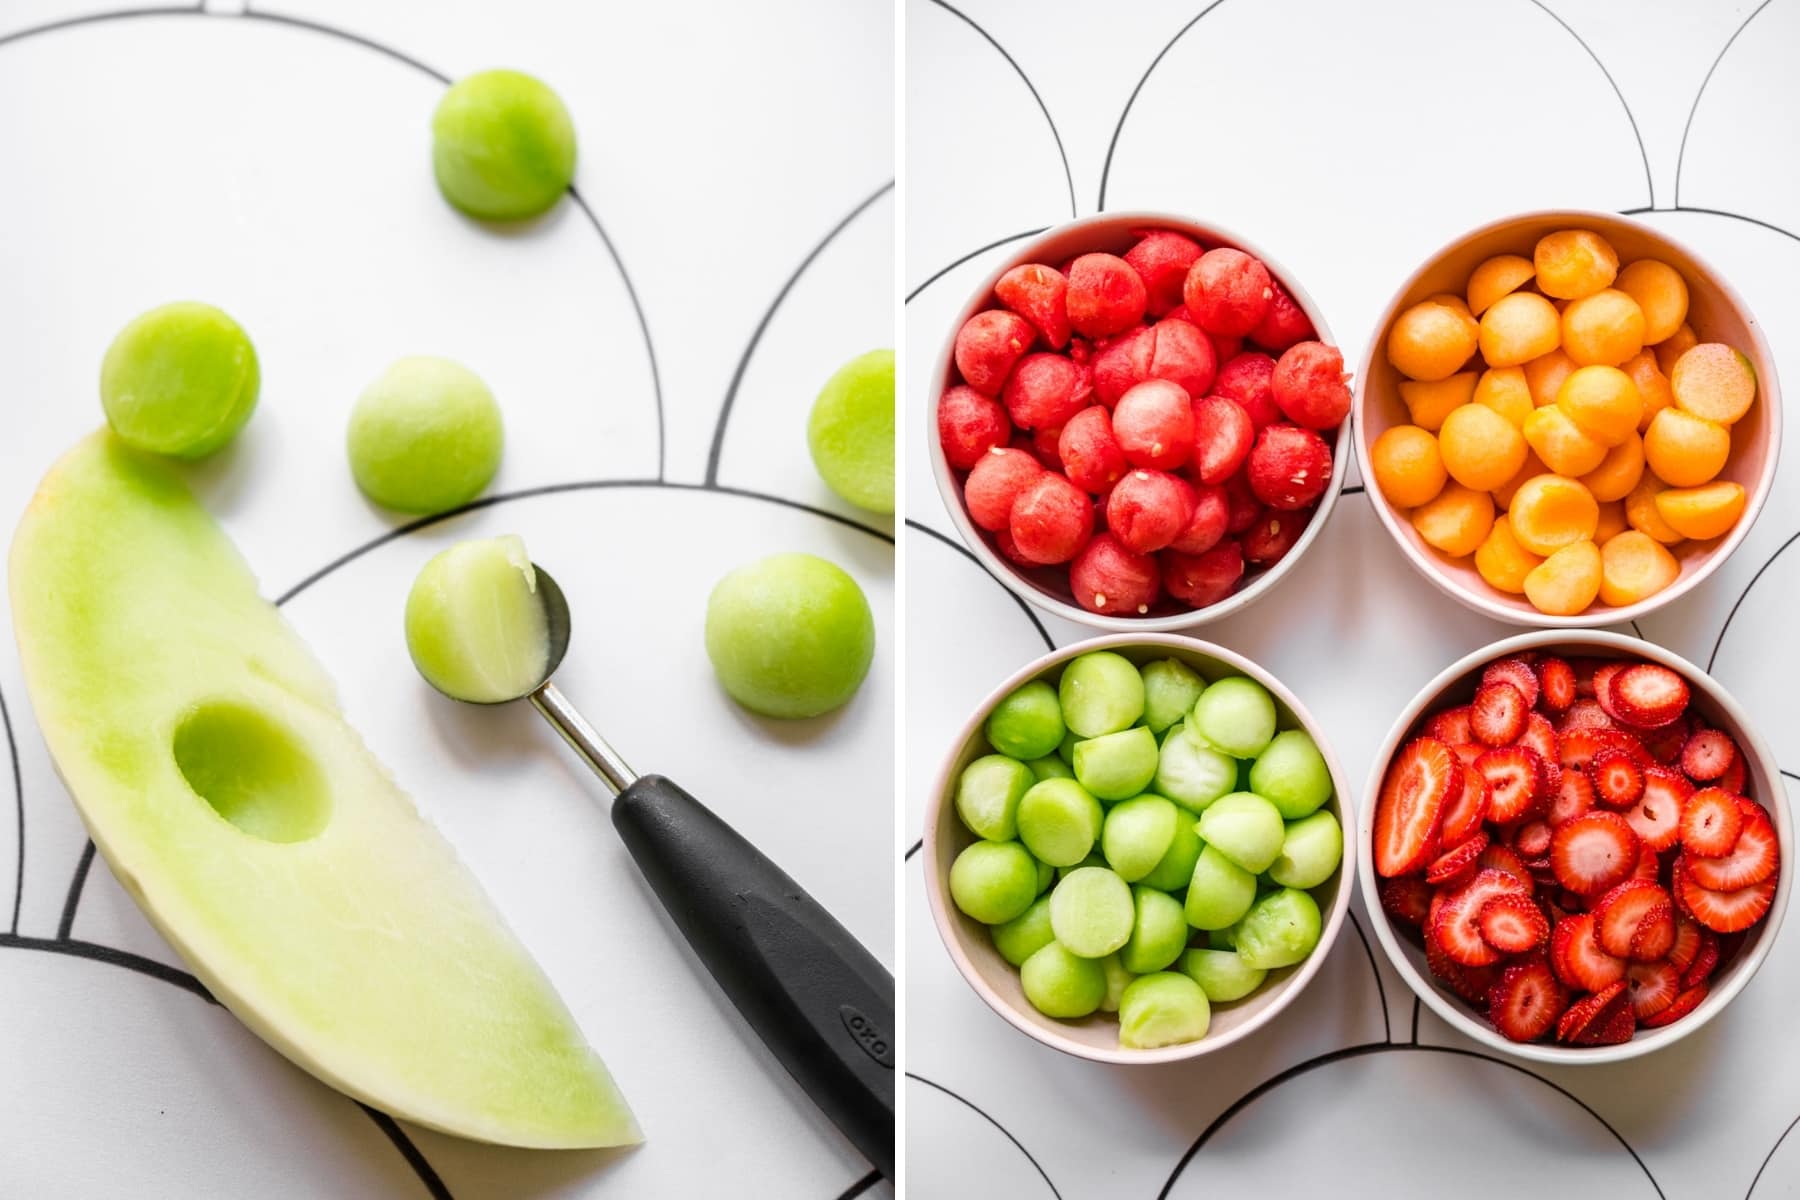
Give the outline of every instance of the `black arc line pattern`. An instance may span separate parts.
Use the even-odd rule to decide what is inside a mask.
[[[1745,1200],[1750,1200],[1756,1189],[1762,1176],[1782,1144],[1793,1131],[1796,1125],[1800,1125],[1800,1116],[1796,1116],[1784,1129],[1759,1165],[1745,1193]]]
[[[725,437],[737,394],[752,357],[773,318],[797,282],[823,252],[846,228],[884,196],[895,190],[896,181],[891,178],[862,200],[843,217],[814,245],[784,282],[759,320],[735,367],[715,425],[706,467],[705,484],[710,487],[717,484]]]
[[[1043,116],[1055,143],[1067,186],[1071,220],[1079,215],[1071,169],[1065,147],[1054,119],[1041,95],[1024,70],[1008,51],[982,26],[960,10],[943,0],[929,0],[935,5],[961,20],[992,46],[1024,83]]]
[[[1724,43],[1710,65],[1692,102],[1683,130],[1678,152],[1674,189],[1674,201],[1676,208],[1680,209],[1680,194],[1686,148],[1697,111],[1715,72],[1732,46],[1748,27],[1768,6],[1771,0],[1762,0]]]
[[[909,304],[920,294],[946,274],[974,258],[988,251],[1018,240],[1045,232],[1048,227],[1038,227],[1000,238],[963,255],[934,272],[909,292],[904,299],[904,303]]]
[[[853,1183],[837,1197],[837,1200],[854,1200],[868,1192],[880,1183],[883,1178],[879,1171],[871,1171]]]
[[[984,1119],[1012,1143],[1038,1173],[1057,1200],[1061,1200],[1061,1193],[1040,1163],[1014,1135],[983,1109],[958,1093],[945,1086],[911,1071],[906,1071],[906,1078],[931,1088],[963,1105]]]
[[[18,755],[17,744],[3,692],[0,692],[0,729],[3,729],[11,766],[16,820],[17,857],[12,919],[10,926],[11,933],[17,935],[19,928],[25,867],[25,818],[21,768]]]

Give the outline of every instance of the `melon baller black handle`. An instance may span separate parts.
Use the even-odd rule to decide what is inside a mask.
[[[893,978],[884,966],[786,873],[705,806],[667,778],[657,775],[636,776],[550,682],[530,694],[533,704],[616,794],[611,819],[648,883],[722,990],[802,1089],[888,1180],[895,1178],[895,1023]]]

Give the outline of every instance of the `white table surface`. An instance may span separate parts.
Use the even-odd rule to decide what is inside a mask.
[[[1210,217],[1267,247],[1304,281],[1354,364],[1390,292],[1431,251],[1475,223],[1522,209],[1569,206],[1638,212],[1724,269],[1763,323],[1791,388],[1800,374],[1800,86],[1800,3],[1378,0],[1156,0],[1126,5],[907,0],[906,428],[909,468],[906,827],[917,838],[930,779],[955,728],[989,688],[1030,656],[1084,636],[1079,626],[1031,616],[962,553],[925,465],[928,371],[956,313],[1003,254],[1029,231],[1102,209],[1157,209]],[[929,918],[916,854],[905,865],[908,1195],[918,1200],[1250,1196],[1800,1196],[1800,1082],[1792,1013],[1800,975],[1800,933],[1788,927],[1758,977],[1725,1014],[1672,1050],[1617,1067],[1525,1068],[1481,1051],[1417,1005],[1355,913],[1310,989],[1259,1037],[1193,1064],[1131,1070],[1076,1061],[1036,1045],[991,1014],[954,971]],[[1514,630],[1468,614],[1410,571],[1359,493],[1342,497],[1326,535],[1278,589],[1246,613],[1196,631],[1271,667],[1320,718],[1352,780],[1365,780],[1376,745],[1402,706],[1448,661]],[[1733,559],[1696,593],[1641,623],[1641,633],[1706,666],[1750,708],[1789,771],[1800,771],[1800,735],[1791,692],[1800,664],[1792,611],[1800,565],[1800,455],[1788,454],[1768,507]]]
[[[351,720],[455,845],[553,979],[632,1101],[650,1140],[630,1152],[504,1151],[378,1120],[286,1063],[196,989],[100,862],[81,878],[86,836],[43,750],[10,638],[0,638],[0,684],[10,733],[0,792],[0,1197],[813,1197],[892,1194],[741,1024],[641,883],[597,803],[602,791],[526,707],[477,712],[438,698],[410,670],[399,629],[405,587],[428,555],[461,537],[518,531],[571,597],[577,637],[559,680],[634,766],[673,775],[767,850],[890,964],[894,961],[891,808],[895,680],[893,524],[851,511],[823,487],[807,460],[803,421],[816,390],[843,359],[894,341],[893,10],[877,0],[662,5],[282,0],[146,13],[92,0],[14,0],[0,9],[0,522],[9,524],[54,456],[101,420],[95,380],[110,335],[137,311],[178,296],[214,301],[243,321],[262,355],[262,404],[239,443],[191,476],[285,612],[337,679]],[[800,724],[763,721],[735,707],[713,682],[700,639],[706,591],[732,565],[787,548],[827,555],[858,578],[876,611],[878,654],[862,692],[838,714]],[[406,352],[462,359],[492,384],[508,419],[507,457],[483,507],[413,529],[361,500],[341,449],[347,410],[362,386]],[[429,171],[429,118],[447,77],[498,64],[538,72],[566,98],[580,133],[579,196],[524,231],[497,232],[461,218],[438,196]]]

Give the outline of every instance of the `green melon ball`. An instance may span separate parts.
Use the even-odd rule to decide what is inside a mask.
[[[225,446],[247,422],[257,402],[260,382],[258,358],[248,335],[231,317],[211,305],[176,301],[138,315],[118,333],[103,358],[100,385],[101,399],[108,423],[122,440],[140,451],[196,460]]]
[[[1118,1012],[1124,990],[1138,977],[1123,966],[1120,954],[1116,952],[1097,960],[1102,968],[1106,983],[1105,993],[1099,1005],[1099,1011],[1110,1013]]]
[[[1268,691],[1255,681],[1243,676],[1232,676],[1218,680],[1203,691],[1196,702],[1189,728],[1214,747],[1239,759],[1255,758],[1263,752],[1275,735],[1277,716],[1273,700]]]
[[[532,76],[509,70],[488,70],[464,78],[450,88],[438,105],[432,120],[434,172],[441,192],[452,205],[472,217],[499,220],[523,219],[549,210],[571,184],[576,160],[576,135],[569,113],[553,90]]]
[[[1313,813],[1332,795],[1333,787],[1329,770],[1313,739],[1304,730],[1292,729],[1278,733],[1255,761],[1249,773],[1249,789],[1274,804],[1284,819],[1295,820]]]
[[[1308,889],[1324,883],[1338,867],[1342,856],[1342,830],[1332,812],[1322,810],[1288,823],[1280,855],[1266,870],[1271,881],[1285,887]]]
[[[1152,781],[1160,760],[1154,734],[1146,727],[1136,726],[1119,732],[1081,740],[1075,747],[1072,767],[1076,778],[1099,799],[1110,801],[1123,800],[1141,793]]]
[[[1168,892],[1179,892],[1188,887],[1203,846],[1194,828],[1194,821],[1184,814],[1176,822],[1173,836],[1167,851],[1152,871],[1141,879],[1144,885]]]
[[[1272,969],[1296,964],[1304,960],[1317,945],[1321,936],[1321,916],[1316,903],[1306,891],[1285,887],[1259,898],[1245,915],[1236,930],[1236,950],[1246,966],[1256,969]]]
[[[1187,950],[1181,957],[1180,970],[1198,983],[1211,1003],[1228,1003],[1248,996],[1260,986],[1266,976],[1266,971],[1247,966],[1234,950],[1204,948]]]
[[[1204,679],[1190,667],[1176,659],[1170,658],[1146,663],[1140,670],[1145,692],[1144,721],[1153,731],[1159,734],[1182,718],[1195,704],[1205,687]]]
[[[1190,931],[1185,918],[1182,901],[1161,891],[1142,886],[1133,888],[1136,917],[1130,937],[1118,953],[1121,966],[1135,974],[1146,974],[1161,971],[1177,961],[1185,948]]]
[[[1021,969],[1021,983],[1025,996],[1032,1005],[1047,1016],[1070,1019],[1086,1016],[1095,1011],[1107,996],[1108,986],[1106,971],[1098,960],[1075,955],[1059,943],[1052,941],[1035,952],[1024,963]]]
[[[1090,738],[1129,729],[1145,712],[1145,692],[1143,678],[1130,660],[1110,651],[1093,651],[1075,658],[1065,667],[1058,686],[1064,721],[1071,734],[1080,738]]]
[[[1208,805],[1237,788],[1238,765],[1236,760],[1187,733],[1187,724],[1183,722],[1170,727],[1163,740],[1153,781],[1153,790],[1196,814],[1204,812]]]
[[[1011,921],[1025,912],[1037,897],[1038,866],[1023,846],[1016,842],[978,841],[966,847],[953,862],[949,875],[949,890],[953,901],[962,912],[983,924],[996,925]]]
[[[494,397],[482,379],[460,364],[441,358],[409,357],[398,360],[363,392],[352,409],[346,440],[351,471],[359,488],[374,502],[402,512],[424,514],[446,511],[471,501],[489,484],[499,466],[504,440],[501,414]]]
[[[989,927],[994,947],[1008,963],[1016,967],[1021,965],[1040,949],[1055,940],[1050,919],[1050,902],[1048,896],[1040,895],[1024,912],[1009,921]]]
[[[999,753],[1023,760],[1037,759],[1054,754],[1066,734],[1056,690],[1047,681],[1035,680],[1026,683],[1002,699],[991,712],[985,724],[985,733],[990,744]]]
[[[869,352],[849,361],[829,379],[813,404],[808,424],[808,444],[815,467],[830,489],[852,505],[877,513],[890,514],[895,510],[895,354],[889,348]]]
[[[1136,910],[1130,887],[1115,873],[1104,867],[1083,867],[1075,870],[1056,884],[1051,894],[1051,921],[1057,942],[1083,958],[1099,958],[1119,950],[1127,943],[1135,923]]]
[[[1202,987],[1187,975],[1169,972],[1142,975],[1125,989],[1120,1005],[1120,1044],[1125,1047],[1148,1049],[1200,1040],[1205,1036],[1210,1024],[1210,1006]]]
[[[964,824],[978,836],[987,840],[1010,841],[1017,837],[1016,816],[1019,800],[1034,781],[1032,773],[1024,764],[1004,755],[994,754],[976,759],[964,769],[958,780],[955,796],[955,807]]]
[[[437,689],[457,699],[477,703],[496,703],[520,698],[541,684],[549,668],[549,631],[546,613],[536,587],[536,573],[520,537],[510,535],[461,542],[432,557],[418,574],[406,601],[404,622],[407,647],[417,670]]]
[[[721,685],[740,704],[763,715],[782,718],[813,717],[841,706],[855,694],[867,673],[874,654],[875,630],[869,603],[853,578],[835,565],[811,554],[783,552],[730,571],[714,588],[709,598],[705,626],[705,647]]]
[[[1244,916],[1256,899],[1257,880],[1254,874],[1245,870],[1213,846],[1205,844],[1196,861],[1185,898],[1185,913],[1188,923],[1198,929],[1217,930],[1232,926]]]
[[[1015,819],[1018,837],[1036,858],[1055,867],[1067,867],[1081,863],[1093,850],[1102,830],[1103,811],[1097,799],[1076,780],[1055,777],[1032,784],[1016,806]]]
[[[1113,870],[1129,883],[1143,879],[1158,867],[1174,842],[1178,825],[1191,824],[1169,800],[1155,794],[1142,794],[1114,805],[1106,814],[1101,833],[1102,853]],[[1132,967],[1138,973],[1159,968]],[[1185,886],[1185,877],[1177,886]]]

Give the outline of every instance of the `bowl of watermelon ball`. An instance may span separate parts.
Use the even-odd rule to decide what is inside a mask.
[[[1164,214],[1124,213],[1079,219],[1031,241],[978,289],[955,323],[928,384],[930,461],[942,498],[965,543],[995,577],[1029,603],[1067,619],[1118,632],[1186,628],[1236,612],[1276,583],[1319,535],[1341,486],[1348,455],[1350,388],[1323,316],[1303,289],[1267,255],[1227,230]]]
[[[1064,1053],[1108,1063],[1157,1063],[1192,1058],[1249,1036],[1287,1006],[1311,980],[1344,920],[1355,860],[1342,854],[1348,808],[1344,774],[1300,701],[1265,670],[1229,650],[1185,637],[1155,634],[1103,636],[1044,655],[1003,682],[969,718],[932,786],[923,849],[928,898],[937,929],[960,973],[990,1007],[1022,1032]]]
[[[1793,835],[1778,763],[1739,705],[1706,673],[1658,645],[1609,632],[1544,632],[1506,639],[1460,660],[1432,681],[1402,714],[1375,761],[1357,845],[1364,897],[1381,943],[1405,981],[1444,1021],[1490,1047],[1539,1062],[1617,1062],[1670,1045],[1718,1015],[1747,986],[1774,942],[1787,906]]]

